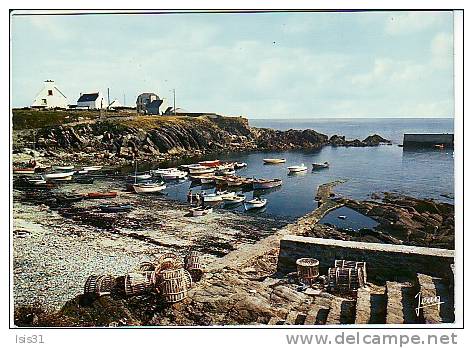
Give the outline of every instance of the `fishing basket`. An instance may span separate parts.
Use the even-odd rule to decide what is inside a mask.
[[[158,273],[163,270],[174,269],[178,269],[181,265],[181,263],[179,259],[175,254],[171,253],[168,253],[161,255],[158,260],[158,263],[156,267],[156,272]]]
[[[125,294],[128,296],[133,296],[142,294],[150,291],[153,289],[156,282],[155,273],[154,271],[143,271],[141,272],[128,273],[125,277],[124,282]]]
[[[185,269],[189,272],[191,276],[193,281],[195,282],[200,280],[203,274],[203,269],[202,265],[200,261],[200,257],[197,252],[193,251],[192,251],[187,255],[186,255],[184,259]]]
[[[308,285],[312,285],[315,281],[319,275],[319,262],[317,259],[309,258],[301,258],[296,261],[298,278],[301,283]]]
[[[94,275],[90,275],[87,279],[84,286],[84,294],[90,294],[94,293],[100,296],[110,294],[112,290],[116,283],[115,278],[110,275],[100,275],[98,276]]]
[[[158,281],[158,289],[162,296],[165,302],[170,303],[175,303],[183,300],[187,297],[188,291],[192,285],[192,279],[190,275],[186,270],[182,268],[176,269],[169,269],[163,270],[159,272]]]

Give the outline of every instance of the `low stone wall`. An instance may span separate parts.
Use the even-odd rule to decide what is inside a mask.
[[[454,262],[454,251],[452,250],[430,248],[388,244],[368,243],[305,237],[288,235],[281,239],[278,263],[278,271],[285,273],[296,270],[296,260],[303,257],[310,257],[318,259],[320,263],[321,273],[326,273],[328,267],[333,267],[335,259],[343,259],[357,261],[365,261],[367,266],[368,279],[381,278],[388,280],[394,280],[401,275],[411,277],[419,273],[450,279],[451,275],[451,266]]]
[[[446,146],[453,146],[454,142],[454,134],[404,134],[403,143],[404,147],[416,147],[431,146],[437,144],[443,144]]]

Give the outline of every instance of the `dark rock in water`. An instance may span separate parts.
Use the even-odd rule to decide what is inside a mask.
[[[329,138],[329,143],[333,146],[359,147],[373,146],[377,146],[381,144],[391,144],[391,141],[383,138],[376,134],[369,136],[362,141],[358,139],[346,140],[345,136],[335,135]]]
[[[383,138],[380,136],[376,134],[369,136],[363,140],[363,143],[367,145],[368,146],[376,146],[382,143],[387,144],[391,144],[391,141]]]

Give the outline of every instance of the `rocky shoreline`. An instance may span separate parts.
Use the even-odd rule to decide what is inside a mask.
[[[250,127],[247,119],[239,117],[211,117],[205,116],[193,118],[187,117],[157,117],[135,116],[136,117],[90,120],[69,125],[65,124],[26,130],[14,130],[14,144],[13,148],[14,162],[21,162],[33,155],[46,164],[59,160],[80,163],[95,163],[115,165],[123,164],[134,158],[155,163],[177,159],[229,152],[242,152],[267,150],[276,151],[308,149],[316,149],[326,146],[352,146],[356,147],[375,146],[392,143],[378,135],[369,136],[363,140],[348,140],[343,136],[335,135],[330,138],[328,136],[309,129],[280,131],[271,129]]]

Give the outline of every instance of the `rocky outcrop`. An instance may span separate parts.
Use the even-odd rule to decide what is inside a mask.
[[[335,146],[357,147],[376,146],[382,144],[386,144],[390,145],[392,144],[390,140],[385,139],[378,135],[374,134],[367,137],[362,141],[358,139],[348,140],[344,136],[336,135],[331,136],[329,140],[330,145]]]
[[[454,206],[450,204],[438,202],[428,199],[421,199],[387,193],[385,193],[382,202],[372,201],[358,201],[344,198],[340,200],[347,206],[373,218],[380,223],[376,230],[378,232],[389,236],[403,244],[430,247],[450,249],[454,249],[455,245],[454,237],[455,233],[454,218]]]
[[[108,159],[114,163],[125,161],[138,157],[143,160],[158,161],[173,159],[185,156],[198,156],[208,153],[248,151],[259,150],[277,150],[317,149],[330,144],[336,146],[375,146],[388,141],[377,135],[372,135],[363,140],[345,140],[345,137],[336,135],[329,138],[325,135],[310,129],[302,130],[291,129],[286,131],[250,127],[247,119],[240,117],[207,116],[191,118],[187,117],[156,117],[137,116],[133,117],[90,121],[81,123],[50,126],[31,131],[22,141],[16,140],[15,145],[17,151],[25,142],[30,146],[33,139],[36,143],[36,149],[44,152],[47,156],[65,156],[64,160],[78,162],[87,154],[85,161],[90,161],[90,157],[99,158],[103,164]],[[32,132],[36,132],[34,138]]]

